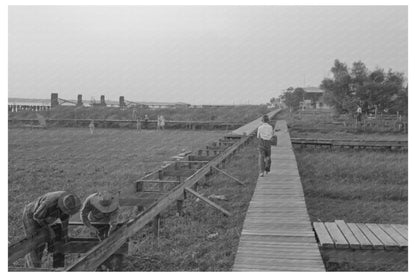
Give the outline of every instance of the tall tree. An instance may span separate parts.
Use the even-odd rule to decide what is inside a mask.
[[[374,108],[381,110],[387,110],[392,112],[399,111],[407,113],[407,89],[404,88],[405,78],[403,73],[394,72],[390,69],[386,74],[382,68],[377,68],[370,72],[362,61],[354,62],[350,72],[346,64],[335,59],[334,65],[331,69],[334,78],[325,78],[321,83],[321,88],[325,90],[325,101],[339,112],[354,112],[359,104],[363,109],[363,111]]]

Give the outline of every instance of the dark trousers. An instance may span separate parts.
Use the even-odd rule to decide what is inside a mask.
[[[259,139],[259,162],[260,172],[265,172],[263,171],[270,172],[271,162],[271,157],[270,159],[271,153],[271,144],[270,140],[267,140]]]

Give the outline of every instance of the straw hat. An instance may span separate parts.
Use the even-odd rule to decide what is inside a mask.
[[[79,211],[81,207],[81,202],[80,200],[75,194],[67,192],[64,192],[60,197],[58,200],[58,206],[64,213],[69,215],[73,215]]]
[[[101,212],[104,213],[109,213],[115,211],[119,206],[119,199],[118,194],[114,195],[107,191],[97,192],[90,200],[90,203]]]

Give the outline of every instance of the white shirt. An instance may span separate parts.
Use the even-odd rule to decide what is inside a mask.
[[[269,140],[272,138],[274,131],[273,133],[273,128],[270,124],[264,123],[262,125],[258,127],[257,134],[257,138],[261,138],[265,140]]]

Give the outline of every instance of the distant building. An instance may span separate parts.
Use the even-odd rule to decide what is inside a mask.
[[[129,102],[129,106],[135,106],[144,107],[152,109],[175,108],[187,108],[191,106],[190,104],[181,102]]]
[[[305,90],[304,91],[304,100],[300,102],[300,107],[302,110],[307,109],[318,109],[327,110],[332,108],[323,101],[325,91],[319,88],[315,87],[305,87],[301,89]]]

